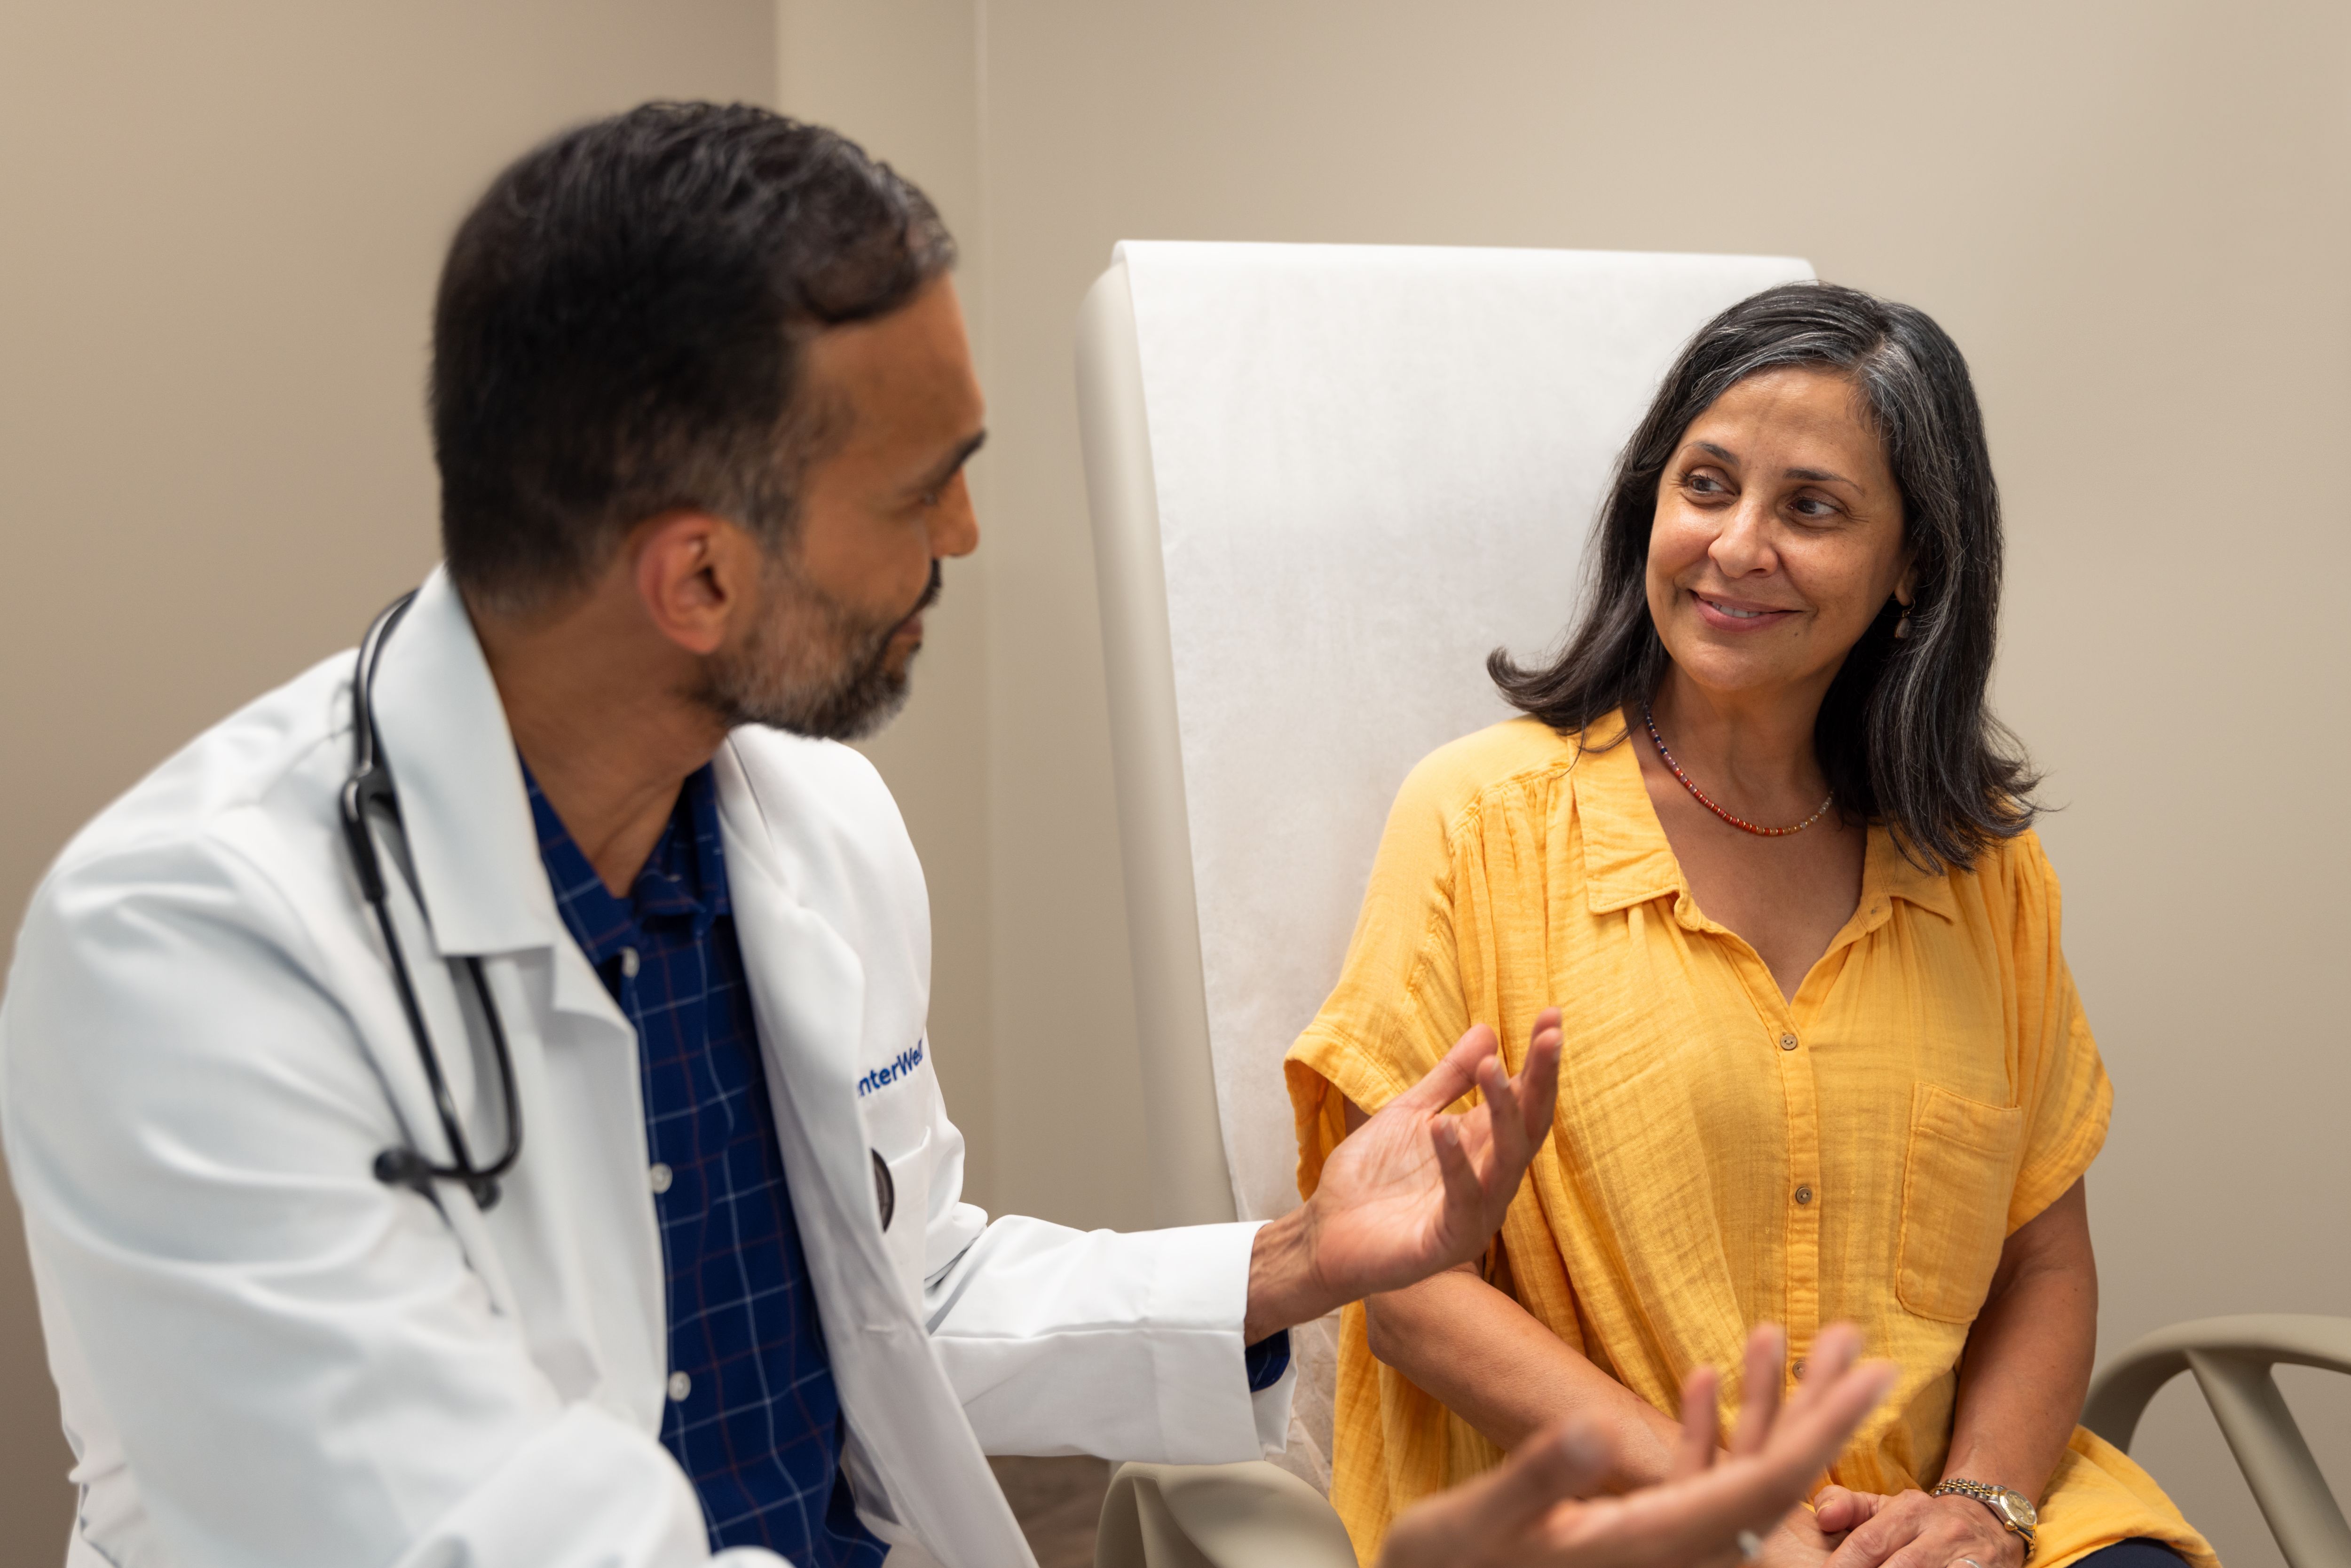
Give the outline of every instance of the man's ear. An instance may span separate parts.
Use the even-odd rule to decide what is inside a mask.
[[[663,514],[640,525],[628,545],[638,598],[649,621],[664,636],[687,653],[705,656],[720,648],[751,612],[757,593],[758,546],[733,523],[700,511],[684,510]]]

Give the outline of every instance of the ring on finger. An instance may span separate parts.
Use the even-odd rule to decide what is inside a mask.
[[[1968,1568],[1982,1568],[1984,1566],[1970,1557],[1962,1557],[1958,1560],[1960,1563],[1968,1564]]]
[[[1761,1537],[1753,1530],[1740,1530],[1734,1539],[1742,1562],[1751,1563],[1756,1562],[1761,1554],[1763,1544]]]

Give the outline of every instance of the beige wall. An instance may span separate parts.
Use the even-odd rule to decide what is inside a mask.
[[[963,727],[893,737],[883,765],[903,794],[953,792],[961,810],[952,840],[914,821],[925,859],[983,884],[987,922],[941,918],[941,949],[986,946],[987,977],[962,982],[988,1069],[949,1082],[997,1203],[1082,1224],[1144,1224],[1139,1097],[1091,559],[1071,399],[1075,307],[1118,237],[1374,241],[1776,252],[1935,311],[1975,363],[2011,514],[2011,561],[1999,703],[2052,772],[2046,840],[2070,890],[2067,943],[2119,1092],[2116,1130],[2090,1184],[2105,1281],[2105,1349],[2171,1320],[2247,1309],[2351,1312],[2351,1051],[2337,995],[2346,856],[2346,646],[2334,601],[2351,574],[2351,495],[2333,476],[2351,416],[2351,15],[2334,4],[1809,5],[1480,3],[989,0],[959,5],[780,0],[787,78],[831,84],[795,101],[834,117],[919,178],[951,183],[986,259],[976,293],[995,438],[984,469],[984,601],[954,628],[955,681],[985,691],[980,755]],[[2277,1560],[2212,1427],[2183,1385],[2159,1401],[2139,1449],[2237,1564]],[[2351,1385],[2288,1376],[2332,1474],[2351,1479]],[[894,51],[968,38],[974,105],[891,69]],[[940,1025],[943,1068],[963,1042]]]
[[[8,939],[38,871],[81,821],[214,717],[354,639],[369,615],[434,559],[434,489],[422,415],[430,295],[443,246],[461,210],[501,163],[563,124],[654,96],[769,98],[774,16],[768,0],[418,0],[371,7],[246,0],[134,8],[20,0],[0,9],[0,925]],[[10,1201],[0,1231],[0,1568],[58,1563],[73,1501]]]

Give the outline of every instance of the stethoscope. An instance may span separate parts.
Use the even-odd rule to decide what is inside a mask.
[[[407,1187],[432,1200],[438,1181],[462,1181],[484,1211],[495,1207],[500,1197],[500,1181],[519,1159],[523,1133],[511,1049],[479,958],[469,955],[459,960],[479,1002],[496,1061],[507,1132],[505,1151],[487,1166],[475,1164],[417,995],[388,902],[389,885],[375,840],[375,821],[405,838],[396,789],[379,747],[372,706],[372,685],[383,644],[416,598],[413,590],[389,605],[370,626],[357,654],[353,692],[353,767],[340,794],[340,816],[361,892],[381,932],[402,1007],[434,1098],[452,1162],[439,1165],[411,1145],[388,1147],[377,1155],[371,1170],[386,1185]],[[882,1154],[870,1150],[882,1228],[886,1232],[894,1216],[894,1180]]]
[[[452,1161],[438,1165],[413,1146],[391,1146],[378,1153],[371,1170],[386,1185],[407,1187],[432,1200],[438,1181],[462,1181],[484,1211],[495,1207],[500,1197],[499,1180],[515,1166],[522,1146],[522,1124],[511,1052],[502,1019],[477,956],[459,959],[486,1020],[505,1106],[506,1148],[494,1163],[476,1165],[418,998],[388,901],[389,884],[375,840],[375,823],[380,820],[392,833],[404,835],[396,788],[379,749],[372,704],[372,685],[383,644],[414,601],[414,591],[402,595],[376,617],[363,639],[357,656],[353,693],[353,767],[340,794],[340,811],[346,838],[363,897],[372,910],[382,936],[403,1012],[428,1082]]]

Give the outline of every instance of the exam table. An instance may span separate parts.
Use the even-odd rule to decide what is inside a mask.
[[[1125,242],[1085,299],[1078,336],[1079,404],[1101,596],[1109,702],[1157,1224],[1272,1218],[1296,1204],[1296,1146],[1280,1061],[1336,977],[1390,801],[1412,765],[1437,746],[1509,715],[1483,669],[1498,643],[1526,656],[1553,643],[1574,606],[1583,548],[1615,458],[1683,341],[1723,307],[1812,269],[1791,258],[1497,249]],[[1103,1563],[1301,1568],[1354,1561],[1327,1504],[1336,1319],[1291,1331],[1299,1377],[1285,1475],[1272,1465],[1123,1468],[1104,1513]]]

